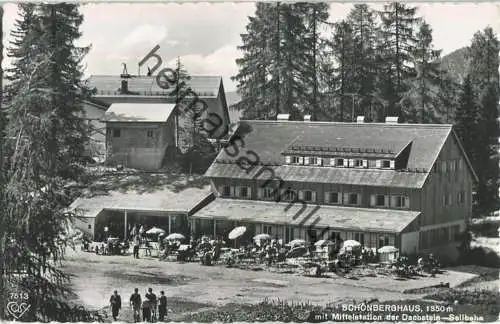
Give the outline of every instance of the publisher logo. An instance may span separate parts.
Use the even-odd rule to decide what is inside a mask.
[[[14,317],[14,318],[19,320],[29,309],[31,305],[28,304],[24,302],[10,301],[6,306],[7,312]]]

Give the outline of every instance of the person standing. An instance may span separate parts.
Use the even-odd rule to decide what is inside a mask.
[[[134,322],[140,322],[140,316],[141,300],[141,296],[138,292],[138,288],[135,288],[133,293],[130,298],[130,305],[132,306],[133,310]]]
[[[146,294],[146,298],[142,301],[142,305],[143,321],[146,322],[150,322],[151,320],[151,304],[149,300],[148,299],[148,294]]]
[[[159,312],[159,321],[164,321],[164,319],[167,314],[167,299],[164,293],[164,291],[161,291],[160,293],[158,310]]]
[[[133,252],[134,258],[138,259],[139,257],[139,251],[140,243],[139,238],[137,235],[134,239]]]
[[[121,309],[121,298],[118,294],[117,290],[115,290],[113,295],[111,296],[110,301],[111,308],[112,312],[113,319],[116,321],[119,314],[119,310]]]
[[[149,308],[149,321],[154,321],[152,320],[156,319],[157,299],[156,295],[153,292],[151,287],[150,289],[149,287],[148,292],[145,296],[146,298],[149,302],[150,307]]]

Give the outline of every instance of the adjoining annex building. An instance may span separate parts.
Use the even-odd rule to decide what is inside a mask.
[[[123,240],[129,239],[132,228],[136,223],[149,228],[154,226],[163,229],[168,233],[181,233],[188,236],[190,233],[188,217],[201,208],[213,201],[214,197],[208,185],[203,188],[192,187],[181,190],[173,190],[165,188],[143,192],[132,190],[124,192],[118,191],[112,191],[106,194],[89,197],[83,197],[76,199],[68,209],[75,213],[73,220],[74,227],[82,231],[96,241],[104,241],[108,236],[117,237]]]
[[[206,173],[211,181],[217,197],[215,201],[193,214],[191,220],[194,227],[213,228],[214,232],[223,233],[237,225],[246,225],[252,234],[266,233],[280,238],[287,242],[297,238],[311,240],[339,235],[343,240],[354,239],[370,249],[394,244],[404,254],[433,252],[451,257],[457,252],[457,235],[465,229],[472,212],[472,184],[477,178],[458,138],[451,125],[398,124],[397,119],[388,117],[386,123],[365,123],[363,116],[355,123],[311,122],[306,116],[305,121],[289,121],[286,115],[274,121],[240,121],[241,139],[230,140],[229,146],[221,152]]]

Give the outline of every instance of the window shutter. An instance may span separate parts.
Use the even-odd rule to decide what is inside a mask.
[[[368,160],[363,160],[363,168],[368,168]]]
[[[396,161],[392,160],[390,162],[390,167],[391,169],[395,169],[395,162]]]
[[[312,202],[316,202],[316,191],[312,191]]]
[[[452,205],[452,194],[448,194],[448,205]]]
[[[317,158],[317,164],[318,166],[322,166],[322,158]]]
[[[298,159],[298,163],[301,164],[305,163],[304,162],[304,158],[303,157],[299,157]]]
[[[381,168],[381,160],[376,160],[376,168]]]
[[[409,202],[410,204],[409,200],[409,197],[404,197],[404,208],[409,208]]]
[[[330,192],[325,192],[324,195],[324,201],[325,203],[329,203],[331,202],[330,199]]]
[[[355,160],[353,159],[349,159],[348,162],[348,166],[350,167],[354,167],[355,163]]]
[[[349,193],[343,193],[343,203],[346,204],[349,202]]]
[[[303,200],[304,198],[304,192],[303,190],[299,190],[298,193],[298,199]]]
[[[234,186],[231,186],[231,190],[232,194],[233,197],[237,197],[239,196],[238,187]]]
[[[335,166],[335,158],[330,158],[330,166]]]
[[[304,163],[305,165],[309,165],[309,162],[310,158],[308,157],[304,157]]]
[[[359,194],[355,194],[357,195],[357,204],[355,205],[361,205],[361,198],[362,198],[361,194],[357,193]]]
[[[375,196],[374,194],[370,196],[370,206],[376,206],[376,194]]]
[[[224,186],[219,186],[217,190],[218,190],[218,195],[219,197],[223,196],[223,194]]]
[[[389,200],[391,198],[387,195],[385,195],[384,198],[384,206],[387,207],[389,206]]]
[[[263,196],[263,188],[260,188],[260,186],[257,190],[257,198],[261,199]]]
[[[290,156],[286,156],[285,159],[285,163],[287,164],[291,164],[291,157]]]
[[[442,197],[443,205],[446,205],[446,195],[443,195]]]

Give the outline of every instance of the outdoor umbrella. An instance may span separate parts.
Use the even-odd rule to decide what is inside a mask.
[[[184,240],[185,238],[185,236],[179,233],[171,233],[173,234],[169,234],[165,239],[166,240]]]
[[[322,246],[334,245],[334,243],[332,241],[323,239],[318,241],[313,245],[317,246],[324,247]]]
[[[378,249],[378,253],[395,253],[399,251],[400,250],[393,246],[385,246]]]
[[[291,241],[287,244],[292,247],[299,246],[304,246],[306,243],[306,241],[302,239],[296,239]]]
[[[146,234],[155,235],[163,233],[164,233],[166,232],[162,229],[155,227],[152,228],[147,231],[146,230]]]
[[[228,234],[229,239],[233,240],[236,239],[241,236],[246,232],[246,227],[244,226],[240,226],[235,228]]]
[[[272,237],[268,234],[262,233],[263,234],[259,234],[253,237],[254,240],[257,241],[266,240],[270,240],[271,238]]]
[[[288,258],[295,258],[304,256],[307,252],[307,249],[304,247],[296,247],[289,251],[286,256]]]
[[[357,241],[353,240],[352,240],[347,240],[343,242],[343,247],[357,247],[362,245]]]

